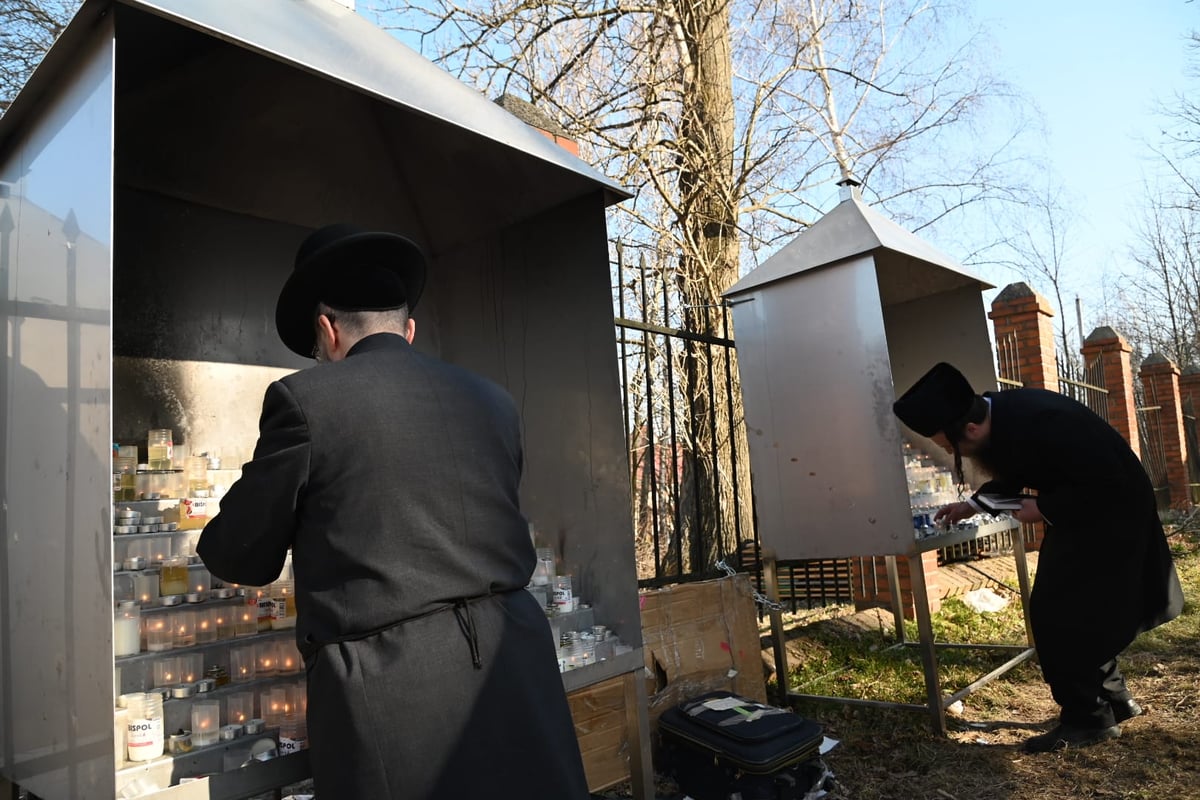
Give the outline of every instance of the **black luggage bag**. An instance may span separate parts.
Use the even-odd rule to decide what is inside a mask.
[[[666,773],[673,777],[681,790],[695,800],[801,800],[829,775],[817,753],[824,736],[819,724],[787,710],[767,705],[724,691],[717,691],[699,696],[665,711],[659,719],[662,758]]]

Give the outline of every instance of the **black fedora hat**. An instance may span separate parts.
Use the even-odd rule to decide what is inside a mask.
[[[942,362],[933,367],[893,404],[893,410],[897,417],[914,431],[923,436],[931,437],[962,422],[971,409],[975,396],[975,392],[965,377],[952,365]]]
[[[282,288],[276,305],[276,327],[281,340],[293,352],[306,357],[310,357],[316,342],[314,316],[318,302],[345,311],[376,311],[396,309],[406,305],[411,313],[423,292],[426,272],[426,258],[421,249],[406,237],[395,233],[364,230],[354,225],[340,223],[317,229],[303,241],[296,254],[293,271]]]

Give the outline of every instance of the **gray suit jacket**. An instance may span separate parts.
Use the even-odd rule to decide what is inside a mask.
[[[533,789],[557,798],[587,797],[580,757],[545,616],[525,590],[536,557],[517,498],[522,462],[518,416],[509,394],[488,380],[419,352],[397,335],[378,334],[359,341],[344,360],[301,371],[272,384],[266,392],[255,454],[200,537],[199,554],[213,574],[227,581],[260,586],[276,579],[290,546],[296,583],[297,638],[308,668],[309,732],[316,789],[326,796],[364,798],[505,797],[503,776],[512,776],[512,797],[528,797]]]

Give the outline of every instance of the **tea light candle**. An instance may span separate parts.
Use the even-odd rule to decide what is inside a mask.
[[[204,746],[216,743],[218,736],[220,704],[216,701],[203,700],[193,703],[191,711],[192,735],[192,741],[195,746]]]
[[[217,599],[228,599],[233,597],[235,592],[235,588],[226,586],[227,587],[219,587],[212,590],[212,596]]]
[[[169,625],[165,615],[160,614],[147,620],[146,627],[147,650],[153,652],[169,650],[174,646],[174,637],[173,630]]]
[[[261,677],[269,676],[275,674],[277,670],[276,657],[276,643],[274,641],[258,643],[255,648],[256,658],[256,668],[257,674]]]
[[[266,727],[265,719],[256,718],[247,721],[243,726],[244,733],[248,735],[254,735],[262,733]]]
[[[190,572],[191,588],[194,593],[204,596],[208,593],[211,588],[211,574],[207,569],[201,568]]]
[[[180,659],[177,657],[167,657],[155,661],[153,666],[154,680],[154,686],[157,688],[170,686],[179,682],[180,664]]]
[[[255,635],[258,631],[258,613],[257,606],[252,606],[246,605],[237,608],[235,620],[235,636],[239,637]]]
[[[226,718],[229,723],[235,724],[239,727],[254,717],[254,692],[237,692],[229,695],[226,700],[227,711]]]
[[[235,635],[235,625],[234,614],[233,609],[219,608],[213,610],[214,620],[217,638],[221,640],[233,638]]]
[[[153,606],[159,598],[159,575],[155,572],[142,572],[133,576],[133,588],[135,600],[145,607]]]
[[[243,729],[242,725],[238,724],[228,724],[221,727],[219,731],[219,739],[222,741],[231,741],[241,736]]]
[[[278,654],[278,672],[281,674],[291,674],[298,671],[300,662],[299,651],[295,648],[294,644],[288,643],[281,643]]]
[[[174,647],[187,647],[195,644],[194,612],[190,611],[182,611],[171,614],[171,623],[174,633]]]
[[[217,640],[218,632],[213,609],[205,609],[196,612],[195,623],[195,637],[197,643],[209,643]]]
[[[177,685],[170,687],[171,697],[177,699],[189,698],[195,695],[195,684],[177,684]]]
[[[186,683],[194,683],[202,677],[204,667],[203,654],[199,653],[188,654],[180,657],[180,681]]]
[[[256,677],[256,671],[255,648],[251,644],[249,646],[230,648],[230,673],[232,682],[242,682],[252,680]]]
[[[185,595],[185,601],[190,604],[197,604],[202,602],[202,595],[198,592],[190,592]]]

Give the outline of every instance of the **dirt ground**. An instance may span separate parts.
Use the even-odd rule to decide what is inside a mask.
[[[1119,660],[1130,688],[1147,713],[1123,724],[1121,738],[1088,748],[1036,755],[1021,753],[1020,744],[1029,736],[1053,727],[1058,711],[1035,663],[1025,663],[966,698],[962,714],[948,718],[949,736],[934,735],[927,713],[847,706],[822,702],[796,705],[796,711],[820,722],[828,735],[841,743],[824,758],[834,777],[827,800],[1067,800],[1078,797],[1135,800],[1200,800],[1200,611],[1191,599],[1200,593],[1200,536],[1172,537],[1187,602],[1183,617],[1140,638]],[[668,778],[658,778],[658,800],[680,800],[683,796]],[[806,625],[847,627],[848,619],[827,614]],[[630,797],[628,786],[597,796],[602,798]],[[806,624],[790,630],[788,640],[804,640]]]

